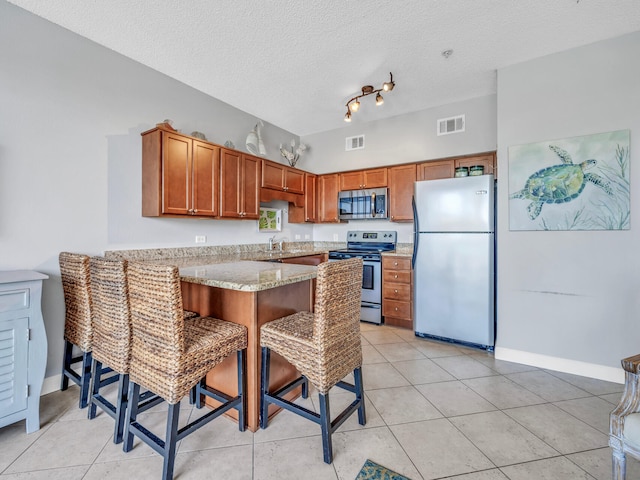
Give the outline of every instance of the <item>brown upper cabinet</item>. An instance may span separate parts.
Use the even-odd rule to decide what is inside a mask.
[[[304,207],[297,207],[293,205],[289,205],[289,210],[288,219],[289,223],[305,223],[303,222],[315,223],[318,219],[318,205],[317,182],[317,175],[305,173],[305,182]]]
[[[496,173],[495,162],[495,153],[491,153],[477,156],[462,157],[455,160],[455,167],[470,167],[480,165],[484,167],[484,174],[494,174],[494,177],[497,177]]]
[[[372,169],[350,172],[340,173],[340,191],[364,189],[367,188],[379,188],[387,186],[387,168],[380,168],[376,169]]]
[[[220,148],[215,145],[160,128],[155,128],[142,134],[142,216],[187,215],[213,217],[218,215],[219,169]]]
[[[469,167],[479,165],[484,166],[484,174],[493,174],[497,178],[497,172],[495,166],[495,153],[486,153],[486,154],[466,156],[442,160],[424,162],[417,165],[417,181],[438,179],[445,178],[454,178],[455,168],[460,167]]]
[[[221,193],[220,198],[220,216],[226,218],[259,219],[259,197],[261,174],[261,159],[232,150],[222,148],[220,154]]]
[[[320,175],[317,177],[318,199],[318,222],[325,223],[339,223],[338,212],[338,196],[340,184],[340,174],[334,174]]]
[[[430,180],[448,178],[454,178],[454,160],[444,160],[442,161],[431,161],[422,163],[417,165],[417,180],[421,181],[424,180]]]
[[[412,199],[417,168],[415,164],[411,164],[388,168],[389,178],[389,220],[396,222],[409,222],[413,221],[413,216]]]
[[[304,194],[305,178],[305,172],[274,162],[266,160],[262,160],[262,178],[261,187],[296,194]]]

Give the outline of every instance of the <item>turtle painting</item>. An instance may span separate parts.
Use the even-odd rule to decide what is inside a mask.
[[[569,202],[577,198],[583,191],[588,181],[601,188],[609,195],[613,194],[610,184],[602,177],[593,173],[589,173],[585,171],[596,165],[597,161],[593,159],[586,160],[579,164],[574,164],[570,156],[565,150],[553,145],[549,145],[550,149],[558,155],[562,163],[538,170],[528,178],[523,189],[510,195],[510,199],[523,199],[532,200],[527,209],[530,219],[534,220],[538,217],[545,203],[556,204]]]

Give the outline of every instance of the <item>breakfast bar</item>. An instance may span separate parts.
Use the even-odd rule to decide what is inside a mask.
[[[173,261],[180,269],[184,308],[198,312],[203,316],[209,316],[244,325],[248,331],[247,366],[247,426],[252,431],[256,431],[259,425],[260,391],[260,327],[267,322],[299,311],[312,310],[313,280],[316,276],[316,266],[256,261],[205,264],[191,258],[188,266],[181,266],[179,261]],[[207,376],[207,384],[230,395],[236,395],[236,359],[233,355],[214,368]],[[274,353],[271,363],[270,389],[282,387],[297,376],[295,368]],[[272,404],[269,411],[270,417],[279,409]],[[291,392],[291,399],[300,394],[299,390]],[[207,398],[207,402],[215,407],[215,401]]]

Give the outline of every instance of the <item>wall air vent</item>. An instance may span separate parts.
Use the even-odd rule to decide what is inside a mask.
[[[364,149],[365,148],[364,143],[364,138],[365,138],[364,134],[359,136],[347,137],[346,140],[346,145],[345,150],[348,151],[360,149]]]
[[[460,115],[454,117],[446,118],[437,120],[437,135],[439,136],[454,133],[465,132],[465,115]]]

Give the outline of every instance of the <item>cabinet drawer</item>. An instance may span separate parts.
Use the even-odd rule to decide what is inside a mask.
[[[411,270],[411,257],[387,256],[382,256],[383,265],[383,269],[394,270]]]
[[[411,300],[411,285],[407,284],[389,283],[384,283],[383,295],[385,299],[389,299],[403,301],[407,301],[407,302]]]
[[[411,302],[398,301],[385,299],[383,302],[383,316],[395,317],[400,318],[411,319]]]
[[[30,308],[29,289],[20,289],[18,290],[9,290],[0,292],[0,312],[5,312],[22,310]]]
[[[383,284],[390,283],[398,283],[411,284],[411,271],[388,270],[384,270],[383,273]]]

